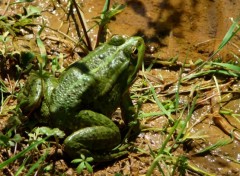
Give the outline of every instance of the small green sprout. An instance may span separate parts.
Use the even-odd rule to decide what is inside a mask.
[[[77,166],[76,170],[78,174],[82,173],[83,169],[88,169],[86,170],[90,173],[93,173],[93,169],[91,165],[89,163],[93,161],[93,158],[91,157],[86,157],[82,154],[79,156],[82,158],[72,160],[71,163],[79,163],[78,168]]]

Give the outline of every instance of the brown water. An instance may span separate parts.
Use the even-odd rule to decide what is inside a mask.
[[[156,47],[156,52],[154,55],[161,59],[168,59],[171,57],[179,56],[179,60],[195,60],[199,58],[206,59],[215,50],[216,50],[232,23],[230,19],[236,19],[240,14],[240,6],[238,0],[217,0],[219,1],[204,0],[200,1],[196,0],[152,0],[148,1],[140,0],[135,1],[133,0],[118,0],[117,3],[126,3],[127,5],[126,9],[118,16],[116,20],[109,25],[110,34],[137,35],[145,36],[144,37],[148,45]],[[88,1],[84,1],[84,9],[87,19],[98,15],[103,3],[104,2],[90,0]],[[233,55],[228,53],[232,52],[239,55],[240,50],[238,37],[237,37],[231,41],[231,42],[220,55],[221,56],[228,60],[233,58]]]
[[[152,0],[148,1],[140,0],[118,0],[113,2],[126,4],[127,6],[123,12],[117,16],[116,20],[110,23],[109,28],[109,35],[116,34],[131,35],[138,35],[143,36],[151,51],[155,51],[154,56],[158,57],[160,60],[178,56],[180,60],[195,60],[199,58],[206,59],[212,52],[216,50],[232,23],[231,20],[237,18],[240,14],[240,6],[238,0],[217,0],[219,1],[204,0],[200,1],[196,0]],[[49,26],[55,29],[59,29],[64,32],[69,31],[70,36],[77,40],[77,36],[75,32],[66,20],[66,16],[62,11],[61,6],[53,8],[52,3],[41,2],[36,1],[32,3],[44,10],[44,18]],[[93,25],[92,18],[100,15],[104,2],[105,1],[87,0],[82,0],[80,1],[89,28]],[[233,54],[239,55],[240,50],[238,37],[235,37],[220,55],[220,56],[227,60],[233,59]],[[92,30],[92,41],[94,41],[96,34],[96,30]],[[66,7],[67,0],[62,1],[62,7]],[[4,2],[2,0],[1,11],[5,10]],[[14,10],[19,9],[17,5],[10,7]]]

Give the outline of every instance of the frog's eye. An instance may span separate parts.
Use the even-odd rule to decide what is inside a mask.
[[[125,43],[126,38],[123,36],[118,35],[114,35],[108,42],[109,44],[115,46],[119,46]]]
[[[138,50],[135,46],[130,49],[132,49],[131,54],[132,57],[135,58],[136,58],[138,54]]]

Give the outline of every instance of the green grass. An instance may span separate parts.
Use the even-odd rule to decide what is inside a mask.
[[[199,174],[208,175],[214,175],[194,166],[188,158],[183,156],[175,156],[171,153],[183,144],[191,140],[203,139],[209,137],[206,135],[202,135],[204,131],[200,131],[194,134],[190,134],[189,132],[192,126],[189,127],[189,123],[194,112],[197,107],[197,100],[199,97],[199,91],[203,88],[196,85],[193,90],[189,91],[191,103],[180,109],[179,104],[179,95],[181,94],[180,90],[181,84],[186,83],[190,80],[206,76],[212,76],[216,79],[215,75],[223,75],[234,78],[239,79],[240,70],[240,66],[232,63],[224,63],[216,62],[212,61],[215,55],[221,51],[231,39],[233,37],[234,37],[239,30],[239,19],[232,22],[233,23],[229,30],[223,39],[219,47],[207,61],[203,62],[199,62],[194,65],[199,65],[196,69],[192,71],[186,76],[182,77],[182,68],[180,71],[179,78],[177,83],[177,87],[175,95],[175,111],[173,111],[164,107],[164,103],[160,101],[151,82],[147,80],[147,76],[144,76],[150,88],[151,94],[148,96],[152,96],[155,102],[159,108],[159,112],[152,112],[148,114],[142,114],[141,117],[145,118],[151,115],[165,116],[169,121],[170,128],[165,135],[165,139],[157,151],[153,151],[150,147],[150,153],[153,159],[152,163],[150,166],[146,175],[148,176],[152,175],[155,169],[157,169],[161,175],[175,175],[177,169],[179,173],[184,175],[187,169]],[[220,140],[215,143],[200,150],[195,154],[201,154],[208,153],[218,148],[226,145],[232,142],[232,139],[226,140]],[[167,66],[167,65],[171,66],[175,64],[176,58],[175,61],[165,62],[164,60],[163,62],[159,61],[161,65]],[[157,131],[150,128],[148,128],[143,131]],[[178,118],[173,119],[172,114],[176,114]],[[184,66],[189,67],[188,65],[183,64],[182,66],[184,69]],[[184,115],[184,113],[187,109],[187,115]],[[167,167],[167,165],[172,165],[172,167]],[[196,93],[194,97],[193,95],[194,91]],[[205,89],[209,89],[208,85]],[[174,143],[172,143],[172,139],[174,139]],[[145,71],[143,69],[143,76]],[[219,90],[218,84],[216,86]],[[213,84],[213,88],[215,87]],[[164,130],[160,130],[161,132]]]

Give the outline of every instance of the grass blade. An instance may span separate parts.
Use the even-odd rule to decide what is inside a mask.
[[[46,137],[43,139],[31,144],[29,147],[23,150],[14,156],[5,161],[0,164],[0,170],[4,168],[6,166],[13,162],[17,159],[24,155],[28,152],[30,151],[40,144],[44,143],[50,136]]]
[[[240,67],[236,65],[226,63],[222,63],[212,62],[213,65],[217,65],[222,67],[228,70],[230,70],[238,73],[239,75],[240,71]]]
[[[232,141],[233,140],[229,140],[223,139],[225,140],[220,140],[216,142],[216,143],[205,148],[201,150],[194,155],[197,155],[202,154],[216,149],[217,148],[222,147],[220,146],[224,146],[231,143]]]
[[[219,46],[217,51],[216,52],[220,51],[231,39],[232,37],[236,35],[236,34],[240,29],[238,23],[240,21],[240,17],[239,16],[236,20],[232,20],[233,22],[233,23],[224,37],[220,45]]]
[[[149,82],[151,92],[152,92],[154,99],[156,102],[161,111],[166,115],[167,115],[170,120],[173,121],[172,116],[171,118],[171,113],[165,109],[165,108],[161,102],[159,100],[152,84]]]
[[[37,167],[38,169],[40,165],[43,161],[45,161],[46,158],[49,152],[48,150],[43,154],[45,155],[42,155],[34,165],[31,166],[33,167],[31,167],[26,175],[26,176],[30,176],[34,171]]]
[[[23,170],[25,169],[25,165],[29,158],[29,156],[25,159],[24,159],[23,163],[21,165],[18,169],[18,171],[13,175],[17,176],[20,175]]]

